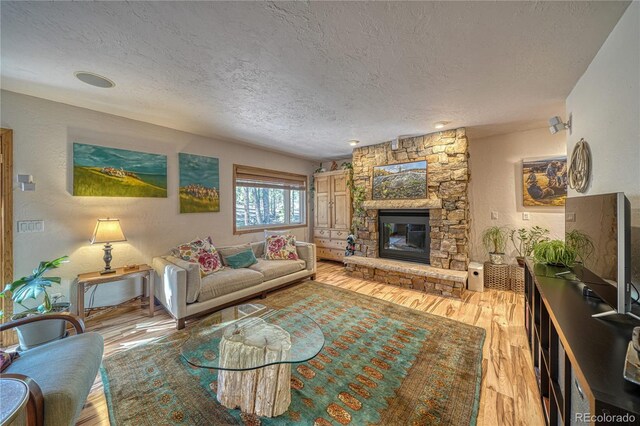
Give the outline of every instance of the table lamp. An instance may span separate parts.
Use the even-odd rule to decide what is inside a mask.
[[[103,250],[104,254],[103,259],[105,263],[105,269],[99,273],[103,275],[117,272],[111,268],[110,263],[112,259],[111,251],[112,249],[111,243],[126,241],[126,238],[121,228],[119,219],[98,219],[91,241],[91,244],[105,243]]]

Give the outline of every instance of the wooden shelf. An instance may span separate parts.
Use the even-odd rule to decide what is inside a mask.
[[[569,424],[571,412],[573,377],[578,381],[585,395],[591,415],[597,416],[605,414],[616,415],[633,414],[636,419],[640,418],[640,387],[624,380],[621,373],[625,359],[627,345],[634,326],[640,326],[639,322],[628,316],[620,316],[605,320],[592,318],[592,314],[602,311],[603,307],[592,301],[585,300],[578,284],[555,276],[559,269],[534,263],[528,258],[526,265],[524,290],[525,294],[525,317],[529,318],[527,334],[547,425]],[[584,410],[584,406],[573,408]]]

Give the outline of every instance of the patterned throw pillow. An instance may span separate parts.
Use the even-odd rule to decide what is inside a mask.
[[[13,360],[19,357],[19,354],[16,352],[8,352],[0,351],[0,372],[2,372],[7,368],[9,367]]]
[[[207,237],[202,239],[197,239],[188,243],[182,244],[171,251],[173,255],[183,260],[193,263],[198,263],[200,268],[200,273],[203,277],[217,271],[222,269],[223,265],[219,255],[213,244],[211,237]]]
[[[271,235],[266,238],[264,259],[268,260],[298,260],[295,237],[292,235]]]

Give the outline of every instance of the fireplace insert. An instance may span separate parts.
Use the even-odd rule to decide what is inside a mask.
[[[378,215],[379,225],[379,257],[423,263],[429,264],[430,242],[429,210],[380,210]]]

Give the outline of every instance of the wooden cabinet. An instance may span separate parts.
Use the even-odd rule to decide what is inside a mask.
[[[314,218],[314,242],[317,247],[317,257],[321,258],[342,261],[346,247],[346,239],[350,232],[352,211],[351,195],[347,184],[348,180],[348,171],[343,170],[328,172],[314,174],[315,183],[314,204],[315,211]]]
[[[582,283],[564,279],[561,274],[567,269],[534,263],[527,258],[524,277],[525,327],[546,424],[550,426],[563,425],[640,424],[640,386],[626,381],[623,377],[625,357],[633,328],[640,323],[631,317],[621,315],[607,319],[593,318],[591,315],[612,309],[605,304],[582,295]]]

